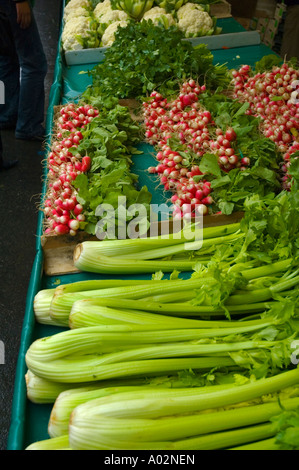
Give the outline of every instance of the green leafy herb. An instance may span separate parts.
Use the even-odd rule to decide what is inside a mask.
[[[183,35],[174,25],[166,29],[162,26],[155,26],[146,21],[137,22],[131,21],[127,27],[118,29],[115,35],[115,41],[106,51],[104,61],[89,72],[93,79],[92,88],[98,92],[91,95],[99,94],[107,97],[112,96],[120,98],[143,98],[147,96],[154,90],[159,90],[165,96],[174,95],[179,89],[180,83],[186,78],[194,77],[209,88],[216,88],[221,85],[228,86],[229,78],[226,67],[213,64],[213,55],[205,45],[192,46],[191,42],[183,40]]]
[[[91,167],[89,173],[78,175],[73,186],[78,190],[77,200],[84,206],[85,221],[81,223],[81,228],[88,233],[95,234],[98,222],[104,217],[109,222],[105,213],[97,214],[98,205],[109,204],[115,211],[115,219],[111,219],[110,223],[118,226],[127,221],[120,222],[117,216],[117,210],[120,197],[125,197],[127,207],[136,203],[144,204],[149,214],[149,206],[151,199],[151,195],[146,187],[138,188],[138,177],[131,172],[132,155],[140,153],[135,146],[140,140],[140,126],[133,121],[127,107],[116,104],[113,99],[112,102],[102,101],[107,107],[100,108],[100,113],[83,131],[84,138],[75,150],[83,156],[87,154],[91,157]],[[128,219],[133,219],[133,214]]]

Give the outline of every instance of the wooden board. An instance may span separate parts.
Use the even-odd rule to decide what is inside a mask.
[[[43,250],[44,264],[43,269],[45,275],[61,275],[65,274],[78,273],[78,271],[75,267],[73,261],[73,256],[74,250],[77,244],[88,240],[98,240],[96,236],[90,235],[83,231],[77,233],[76,236],[64,235],[43,235],[41,238],[41,245]],[[223,215],[215,215],[205,216],[203,219],[203,223],[204,227],[208,227],[235,223],[239,222],[243,216],[243,212],[237,212],[229,216]],[[163,226],[163,222],[160,222],[158,231],[162,230]],[[171,224],[169,224],[169,228],[171,231]]]

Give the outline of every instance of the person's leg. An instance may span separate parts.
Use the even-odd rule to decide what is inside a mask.
[[[44,81],[47,71],[47,63],[37,26],[33,13],[31,23],[29,27],[25,29],[21,29],[17,22],[16,7],[12,5],[10,17],[10,22],[16,51],[21,69],[21,77],[19,97],[18,118],[16,126],[16,137],[26,139],[44,135],[44,130],[43,126],[44,118],[44,106],[45,100]]]
[[[0,80],[4,85],[4,103],[0,102],[0,129],[13,128],[15,127],[17,120],[19,100],[20,67],[19,66],[18,58],[15,51],[8,15],[8,10],[5,11],[0,1]]]
[[[288,60],[296,56],[299,61],[299,5],[288,6],[284,27],[284,29],[281,50],[280,55]]]

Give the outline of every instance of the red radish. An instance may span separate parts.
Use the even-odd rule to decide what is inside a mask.
[[[71,230],[76,231],[79,229],[80,224],[79,220],[75,219],[71,219],[68,221],[68,225]]]
[[[58,224],[60,225],[56,225],[55,229],[54,229],[56,234],[63,235],[63,234],[67,234],[69,232],[69,228],[68,226],[63,224]]]
[[[77,216],[82,213],[83,209],[83,206],[80,204],[76,204],[73,210],[75,216]]]

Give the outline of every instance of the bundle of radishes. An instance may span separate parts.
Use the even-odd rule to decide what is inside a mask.
[[[158,174],[165,190],[170,190],[174,193],[171,200],[174,205],[174,217],[181,217],[189,214],[194,215],[194,211],[199,211],[204,215],[208,214],[208,206],[214,202],[211,196],[211,183],[203,178],[197,181],[196,175],[203,175],[199,168],[200,157],[207,153],[217,154],[219,167],[227,172],[234,168],[244,168],[250,164],[250,160],[246,157],[242,158],[236,155],[234,144],[237,136],[231,127],[224,131],[215,125],[210,112],[201,105],[199,95],[205,91],[205,86],[200,86],[192,79],[183,84],[176,99],[169,101],[159,93],[154,91],[151,95],[149,101],[143,103],[143,116],[146,129],[145,136],[148,142],[159,149],[156,158],[158,162],[156,166],[149,168],[150,173]],[[179,151],[169,145],[170,139],[175,139],[181,147]]]
[[[250,106],[247,112],[253,115],[261,118],[261,130],[265,136],[275,142],[279,150],[282,154],[282,184],[285,189],[289,188],[290,182],[288,171],[290,156],[299,150],[299,115],[298,111],[299,105],[299,71],[295,69],[285,62],[281,67],[277,66],[273,67],[271,71],[260,73],[254,73],[249,65],[244,65],[238,70],[232,71],[233,77],[234,97],[242,102],[248,102]]]
[[[45,217],[45,234],[66,234],[75,235],[80,227],[80,221],[85,221],[82,205],[77,202],[77,193],[72,183],[79,174],[86,172],[90,169],[91,160],[88,155],[81,156],[76,150],[83,137],[82,133],[80,129],[84,128],[93,118],[99,114],[99,111],[89,105],[80,106],[70,103],[60,109],[59,117],[56,122],[57,132],[47,157],[48,174],[47,191],[43,209]]]

